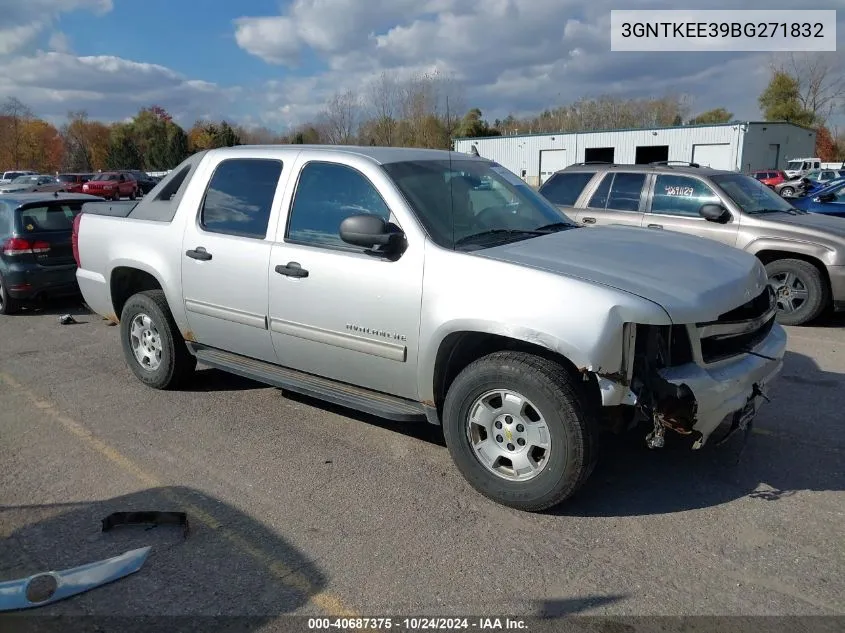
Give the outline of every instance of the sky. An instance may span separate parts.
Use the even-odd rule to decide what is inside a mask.
[[[610,9],[702,9],[698,0],[291,0],[0,0],[0,101],[12,95],[30,106],[37,115],[59,123],[70,110],[86,110],[91,118],[113,121],[131,118],[142,106],[163,105],[184,126],[199,118],[225,119],[247,125],[262,125],[282,132],[314,117],[335,91],[358,90],[383,72],[399,76],[434,69],[461,80],[467,106],[479,107],[488,120],[536,113],[548,107],[606,94],[627,97],[661,96],[667,92],[688,94],[694,113],[724,106],[739,119],[754,120],[761,118],[756,99],[768,81],[772,53],[691,52],[687,53],[610,52]],[[838,8],[837,52],[831,54],[845,73],[845,0],[819,0],[811,8]],[[743,9],[793,9],[802,4],[791,0],[746,0]],[[709,0],[706,8],[737,8],[735,1]]]

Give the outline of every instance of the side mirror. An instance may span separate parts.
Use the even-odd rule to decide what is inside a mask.
[[[817,201],[825,203],[832,202],[836,200],[836,194],[828,192],[817,197]]]
[[[709,221],[722,224],[729,222],[732,216],[729,211],[719,204],[713,204],[711,203],[702,205],[699,210],[699,215]]]
[[[352,245],[367,248],[372,248],[378,246],[394,246],[405,236],[396,226],[389,223],[379,216],[372,214],[360,214],[348,217],[341,222],[339,229],[340,236],[343,241]]]

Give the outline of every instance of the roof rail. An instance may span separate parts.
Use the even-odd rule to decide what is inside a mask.
[[[581,162],[571,164],[570,166],[579,166],[600,165],[617,166],[617,164],[612,162],[604,161],[587,161]]]
[[[694,162],[682,161],[670,161],[654,161],[649,163],[649,166],[669,166],[673,164],[678,164],[687,166],[695,168],[699,168],[700,164]]]

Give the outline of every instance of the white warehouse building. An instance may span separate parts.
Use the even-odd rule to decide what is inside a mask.
[[[782,122],[734,122],[714,125],[697,125],[644,129],[630,129],[558,134],[536,134],[454,139],[456,152],[471,153],[473,144],[482,157],[494,160],[532,185],[539,185],[555,172],[572,164],[587,162],[605,162],[621,164],[644,164],[661,161],[693,162],[714,168],[745,172],[770,169],[784,169],[789,159],[815,156],[816,131],[793,124]]]

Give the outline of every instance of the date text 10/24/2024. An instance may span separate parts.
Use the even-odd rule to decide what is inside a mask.
[[[459,617],[455,618],[433,617],[403,617],[397,618],[358,617],[354,618],[308,618],[308,630],[388,630],[411,631],[440,630],[528,630],[526,621],[520,618],[498,617]]]

